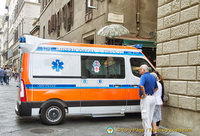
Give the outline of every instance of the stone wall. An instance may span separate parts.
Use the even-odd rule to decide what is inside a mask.
[[[180,126],[184,128],[192,128],[192,132],[186,134],[193,136],[199,135],[196,125],[200,126],[200,0],[158,0],[157,31],[157,67],[158,71],[162,74],[165,81],[165,89],[169,96],[169,100],[166,105],[163,109],[164,113],[171,111],[168,113],[163,115],[163,119],[162,124],[167,127],[174,128],[180,128]],[[184,114],[184,119],[177,118],[180,114]],[[189,127],[187,124],[187,121],[192,123]],[[170,120],[173,118],[173,121]]]

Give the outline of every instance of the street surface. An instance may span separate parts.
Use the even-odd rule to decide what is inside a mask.
[[[109,136],[107,135],[114,136],[141,136],[143,135],[142,131],[142,127],[141,118],[139,113],[135,114],[129,114],[124,117],[94,118],[86,116],[66,116],[66,120],[63,124],[55,126],[49,126],[45,125],[40,122],[39,117],[28,117],[24,118],[18,117],[15,113],[15,106],[17,98],[17,89],[16,87],[17,83],[13,79],[9,85],[0,85],[0,115],[1,119],[0,120],[0,136]],[[175,133],[159,133],[159,136],[181,136],[181,134]],[[111,134],[107,133],[107,127],[112,127],[115,131]],[[133,131],[134,128],[134,133]]]

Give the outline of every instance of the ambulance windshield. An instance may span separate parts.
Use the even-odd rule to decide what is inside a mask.
[[[140,77],[141,76],[138,70],[139,70],[139,69],[141,65],[145,64],[149,67],[149,71],[150,73],[154,71],[154,68],[147,62],[148,61],[142,58],[132,58],[130,59],[132,72],[134,76]]]

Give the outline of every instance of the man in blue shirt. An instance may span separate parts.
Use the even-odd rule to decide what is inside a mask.
[[[149,73],[149,68],[146,64],[140,66],[139,73],[142,75],[140,79],[140,86],[139,84],[140,89],[139,94],[141,98],[140,102],[141,114],[142,119],[142,123],[144,130],[144,136],[151,136],[152,130],[152,124],[151,126],[154,111],[155,105],[155,97],[153,95],[155,91],[157,91],[158,88],[156,80],[154,76]]]
[[[4,75],[4,69],[2,67],[0,70],[0,79],[1,85],[3,85]]]

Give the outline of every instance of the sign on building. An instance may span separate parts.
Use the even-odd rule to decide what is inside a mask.
[[[108,22],[120,23],[124,23],[124,15],[120,15],[112,13],[108,13]]]

